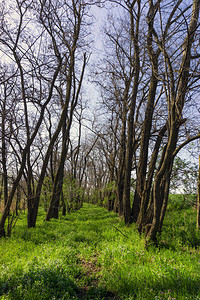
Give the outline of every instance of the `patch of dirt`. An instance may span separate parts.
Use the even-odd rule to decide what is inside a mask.
[[[100,266],[98,266],[97,257],[98,256],[93,256],[88,262],[85,258],[81,257],[78,258],[79,263],[82,265],[85,275],[89,280],[87,281],[89,281],[88,285],[83,287],[78,290],[77,295],[78,299],[84,299],[82,300],[90,299],[94,299],[115,300],[119,300],[120,298],[116,296],[113,292],[107,290],[101,287],[98,287],[99,280],[101,276],[101,274],[99,274],[101,270]]]
[[[101,268],[98,266],[97,265],[97,259],[94,255],[89,262],[88,260],[87,262],[87,260],[83,258],[79,258],[80,264],[82,265],[85,272],[88,277],[95,277],[95,281],[98,280],[99,275],[98,272],[100,272]]]

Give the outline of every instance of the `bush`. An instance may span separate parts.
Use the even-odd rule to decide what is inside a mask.
[[[194,194],[187,195],[185,194],[171,194],[170,196],[169,194],[168,205],[168,209],[171,210],[180,210],[188,208],[195,205],[196,201],[196,195]]]

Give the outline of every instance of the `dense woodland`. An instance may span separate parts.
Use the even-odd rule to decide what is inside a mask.
[[[83,202],[88,202],[102,206],[119,214],[127,225],[135,223],[140,234],[145,234],[147,244],[151,242],[157,243],[157,235],[161,233],[170,191],[175,193],[179,189],[185,194],[197,194],[197,201],[193,204],[197,210],[197,228],[200,224],[199,205],[200,181],[198,168],[200,100],[199,96],[200,70],[200,25],[199,18],[200,0],[178,0],[174,1],[160,0],[115,0],[111,1],[79,0],[7,0],[0,3],[0,121],[0,181],[0,203],[1,207],[0,224],[0,237],[10,235],[21,213],[27,210],[27,228],[36,227],[39,206],[46,210],[46,221],[82,207]],[[97,37],[98,20],[104,18],[102,25]],[[102,40],[102,46],[98,49],[98,40]]]

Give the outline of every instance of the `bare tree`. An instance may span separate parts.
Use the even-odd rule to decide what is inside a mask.
[[[84,53],[83,58],[83,64],[79,80],[78,78],[77,73],[78,65],[78,56],[76,56],[81,54],[76,54],[78,46],[80,52],[80,47],[78,44],[80,39],[83,38],[83,34],[82,25],[86,7],[84,3],[77,3],[73,0],[70,7],[68,3],[65,9],[66,3],[63,3],[63,9],[66,10],[66,8],[70,9],[69,12],[74,21],[71,27],[71,31],[73,34],[70,40],[64,38],[63,42],[65,46],[69,51],[68,57],[66,57],[66,61],[67,65],[65,67],[67,71],[66,78],[64,75],[63,82],[61,78],[60,84],[58,89],[62,105],[63,105],[65,113],[63,117],[62,126],[62,148],[59,165],[54,179],[54,183],[52,196],[49,209],[47,213],[46,220],[48,221],[52,217],[58,218],[59,202],[62,190],[64,171],[65,162],[67,154],[70,135],[70,131],[73,119],[74,112],[78,102],[80,94],[85,69],[87,60],[86,53]],[[59,30],[64,33],[65,31],[65,21],[62,15],[63,20],[59,17],[57,17],[58,25]],[[66,89],[66,93],[65,95],[64,89]]]
[[[31,35],[30,24],[27,20],[30,15],[31,3],[27,3],[16,1],[14,6],[11,9],[9,1],[4,7],[6,11],[1,20],[1,37],[0,42],[2,51],[7,54],[8,58],[15,62],[15,72],[19,79],[19,85],[24,115],[23,114],[26,136],[26,140],[22,139],[20,153],[20,164],[4,210],[0,222],[0,236],[5,235],[4,225],[10,209],[14,195],[20,180],[24,172],[27,163],[30,177],[29,181],[29,188],[30,186],[31,177],[30,166],[30,148],[35,138],[42,123],[46,108],[52,97],[54,86],[59,70],[61,67],[61,59],[56,52],[56,59],[52,68],[51,75],[51,80],[46,83],[44,79],[44,86],[49,88],[46,96],[46,98],[41,90],[39,100],[28,101],[28,75],[39,69],[40,79],[42,74],[42,67],[44,67],[44,63],[37,60],[35,65],[33,67],[34,57],[32,56],[35,45],[44,36],[40,29],[37,36]],[[37,119],[33,125],[33,129],[30,131],[29,117],[28,114],[31,113],[30,102],[34,104],[33,106],[37,106]],[[6,19],[9,18],[14,9],[16,11],[14,21],[7,24]],[[26,30],[28,30],[30,34],[30,40],[27,40],[26,48],[25,46],[24,39],[26,36]],[[33,95],[35,89],[36,81],[35,84],[30,86],[30,95]],[[34,80],[37,81],[37,75]],[[40,84],[39,88],[43,88]],[[22,132],[24,133],[24,127]],[[36,48],[38,52],[37,46]]]
[[[154,209],[152,223],[147,233],[147,241],[152,241],[156,242],[156,236],[162,224],[166,209],[167,201],[169,193],[170,177],[172,169],[174,157],[174,152],[176,148],[180,126],[185,122],[183,115],[183,110],[188,90],[190,76],[189,75],[192,57],[192,47],[194,40],[196,31],[198,27],[198,22],[200,5],[200,1],[194,0],[191,14],[190,23],[186,29],[181,52],[182,57],[180,61],[179,70],[176,77],[176,72],[173,66],[172,56],[167,52],[167,46],[165,42],[167,38],[165,34],[167,30],[162,31],[162,41],[159,40],[158,35],[155,28],[153,28],[153,36],[163,55],[165,66],[167,82],[167,87],[164,81],[164,86],[166,93],[168,108],[168,120],[167,125],[168,135],[168,139],[163,152],[159,167],[155,175],[152,192]],[[170,18],[173,16],[173,12],[180,6],[181,1],[179,2],[173,8]],[[158,0],[157,5],[159,13],[161,14],[161,8]],[[151,4],[150,6],[150,15],[156,11],[151,11]],[[166,27],[169,27],[168,22]]]
[[[131,26],[129,40],[133,39],[132,50],[132,64],[134,72],[132,77],[127,77],[130,81],[130,87],[135,87],[133,95],[132,102],[126,98],[127,112],[125,116],[124,136],[126,158],[123,165],[117,167],[122,175],[123,202],[122,209],[126,223],[137,222],[139,231],[146,231],[147,241],[156,241],[156,234],[161,231],[166,209],[174,157],[180,149],[194,139],[200,138],[194,127],[190,132],[191,136],[187,136],[189,128],[185,125],[187,118],[189,119],[188,109],[195,100],[199,78],[198,74],[199,58],[197,33],[199,29],[199,1],[191,1],[187,3],[183,0],[177,1],[172,5],[166,1],[156,1],[113,1],[121,6],[125,11],[129,11]],[[121,69],[124,77],[127,69],[122,69],[124,61],[120,61],[119,48],[128,57],[124,44],[120,44],[119,39],[110,34],[109,36],[115,41],[115,47],[119,64],[107,69],[107,76],[119,74]],[[133,161],[136,165],[136,187],[133,205],[130,214],[130,179],[132,175]],[[115,82],[114,89],[120,91],[120,96],[124,93],[119,80]],[[138,125],[142,126],[141,135],[135,136],[135,129]],[[139,156],[137,149],[133,147],[135,142],[139,142]],[[143,61],[140,54],[146,51],[147,55]],[[141,32],[138,28],[143,28],[143,43],[141,39]],[[146,24],[141,15],[141,11],[146,17]],[[104,87],[108,94],[109,83]],[[121,106],[125,98],[120,97]],[[188,128],[184,134],[183,126]],[[116,100],[117,94],[113,94]],[[136,103],[140,97],[140,103]],[[118,27],[115,22],[114,28]]]

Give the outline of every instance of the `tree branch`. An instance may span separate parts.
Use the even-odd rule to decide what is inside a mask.
[[[177,147],[173,153],[174,158],[180,150],[185,146],[191,142],[197,139],[200,139],[200,133],[198,134],[197,135],[187,139],[187,140]]]

